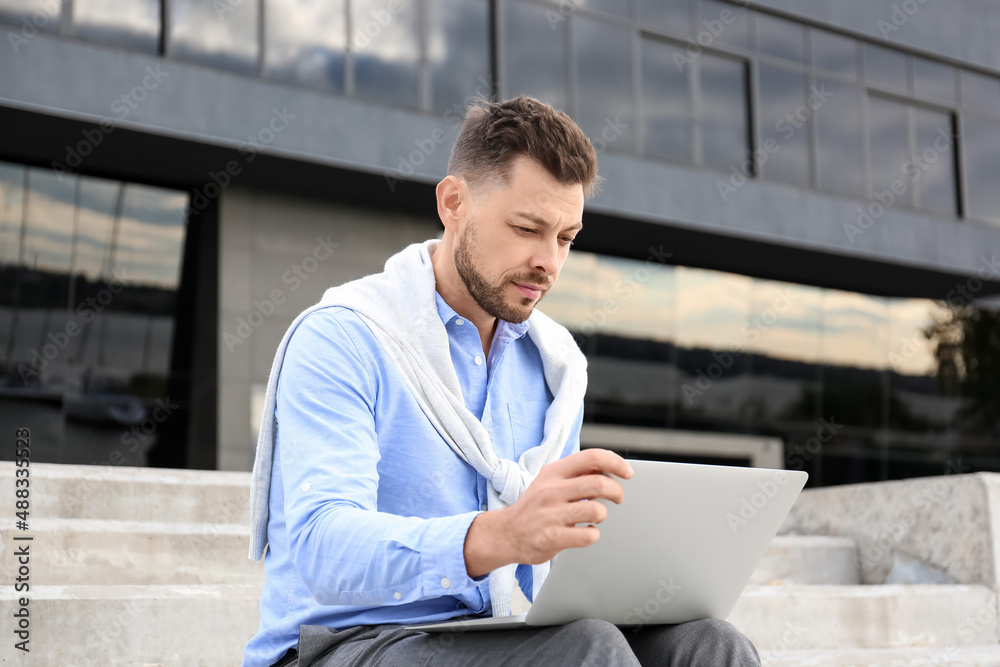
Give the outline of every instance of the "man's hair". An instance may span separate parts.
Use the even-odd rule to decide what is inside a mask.
[[[589,139],[568,115],[537,99],[523,95],[506,101],[492,102],[480,97],[468,110],[450,157],[448,174],[463,177],[472,187],[510,184],[510,164],[518,155],[524,155],[542,166],[560,182],[569,185],[580,183],[586,199],[592,196],[603,179],[598,175],[596,154]]]

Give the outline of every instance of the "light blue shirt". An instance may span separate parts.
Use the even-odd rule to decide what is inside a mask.
[[[306,316],[290,338],[278,382],[276,402],[277,435],[269,498],[268,551],[265,557],[266,581],[260,604],[261,622],[257,633],[246,646],[243,667],[267,667],[298,643],[299,625],[321,625],[338,628],[367,624],[431,622],[491,610],[487,578],[470,579],[464,561],[464,539],[474,517],[487,506],[487,480],[459,458],[429,423],[390,359],[385,356],[373,334],[356,313],[344,307],[329,307]],[[545,413],[553,397],[545,382],[540,352],[527,333],[529,324],[499,321],[486,360],[477,328],[461,317],[436,293],[439,314],[449,336],[451,357],[467,407],[485,425],[497,456],[514,460],[542,440]],[[582,405],[562,456],[578,451],[583,413]],[[531,596],[531,567],[519,565],[516,573],[522,589]]]

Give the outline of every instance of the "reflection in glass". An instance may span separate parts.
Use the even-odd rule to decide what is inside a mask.
[[[642,99],[641,108],[643,127],[643,149],[645,154],[685,162],[691,161],[690,129],[691,114],[688,72],[690,68],[678,69],[674,64],[673,55],[683,48],[653,39],[641,39]]]
[[[0,20],[18,26],[23,26],[23,21],[26,17],[31,25],[45,31],[55,32],[59,30],[62,13],[63,2],[45,2],[43,8],[37,0],[0,0]],[[35,13],[39,14],[36,21]]]
[[[577,64],[577,107],[576,120],[598,150],[607,147],[630,151],[633,147],[634,131],[630,34],[629,29],[581,17],[574,17],[573,27]]]
[[[863,190],[862,177],[863,170],[860,113],[860,94],[858,88],[833,79],[817,78],[816,85],[830,93],[829,99],[814,113],[817,126],[818,150],[817,159],[819,188],[850,195],[861,195]]]
[[[801,24],[765,14],[757,14],[756,19],[757,48],[760,53],[792,61],[798,63],[805,63],[805,29]]]
[[[963,104],[1000,113],[1000,78],[989,76],[966,70],[961,70],[961,80],[962,100]]]
[[[638,13],[640,22],[678,33],[687,34],[691,32],[692,10],[692,0],[638,0]]]
[[[574,0],[573,7],[604,13],[626,19],[631,18],[630,6],[632,4],[630,0]]]
[[[864,47],[865,78],[870,82],[900,90],[908,90],[907,63],[907,57],[904,53],[865,42]]]
[[[919,57],[913,56],[912,60],[914,75],[915,92],[920,95],[934,98],[952,103],[956,100],[955,70],[952,66]]]
[[[552,11],[541,6],[515,0],[503,3],[504,41],[502,51],[504,62],[504,97],[508,98],[523,94],[535,97],[550,104],[555,108],[565,110],[568,102],[566,87],[566,21],[551,26],[545,12]]]
[[[813,28],[811,34],[812,62],[814,66],[831,72],[857,77],[859,69],[858,64],[858,46],[855,40],[847,37]]]
[[[704,31],[719,43],[750,50],[750,12],[746,7],[718,0],[699,0],[699,13],[698,34]]]
[[[76,36],[147,53],[157,53],[159,49],[160,25],[160,0],[131,0],[127,3],[116,0],[73,0],[73,31]]]
[[[952,216],[957,215],[956,173],[952,115],[919,108],[913,108],[916,146],[921,158],[921,176],[916,182],[917,205],[921,208]]]
[[[399,12],[392,15],[392,19],[384,26],[378,21],[379,13],[387,11],[384,0],[350,0],[352,27],[349,43],[354,72],[355,91],[357,95],[374,100],[414,107],[419,106],[419,71],[420,45],[418,3],[401,3]]]
[[[170,56],[210,66],[248,74],[256,74],[258,69],[258,7],[256,2],[229,3],[211,3],[198,0],[163,0],[170,3],[168,13],[170,23],[167,44],[167,52]]]
[[[460,116],[464,116],[466,100],[479,94],[489,98],[492,84],[490,75],[489,48],[490,40],[489,3],[484,0],[428,0],[428,49],[431,71],[431,100],[433,108],[440,111],[453,110]]]
[[[749,150],[747,102],[746,66],[744,62],[703,54],[698,60],[700,79],[701,100],[699,106],[701,129],[703,164],[725,170],[745,159]]]
[[[748,399],[748,413],[757,419],[766,420],[811,421],[816,419],[821,395],[817,364],[821,361],[822,327],[822,289],[768,280],[755,280],[753,285],[751,315],[742,332],[745,339],[747,352],[752,354],[751,359],[753,391]]]
[[[759,128],[762,144],[770,139],[777,144],[777,150],[768,153],[767,158],[760,167],[764,177],[783,182],[806,187],[810,185],[810,175],[808,146],[809,116],[805,114],[806,106],[806,78],[804,72],[776,67],[760,62],[758,72],[759,100]]]
[[[1000,123],[988,122],[967,114],[962,117],[963,148],[965,164],[964,172],[968,190],[968,213],[971,218],[1000,222],[1000,190],[997,186],[997,174],[1000,174]]]
[[[874,96],[868,96],[868,117],[873,197],[878,193],[889,191],[897,202],[913,205],[913,190],[915,185],[911,176],[912,171],[904,173],[910,154],[908,134],[909,120],[909,109],[903,104]],[[891,186],[895,180],[903,184],[902,189],[898,184],[894,192]]]
[[[0,211],[3,233],[0,260],[0,428],[15,428],[12,419],[32,424],[40,436],[32,457],[45,462],[80,463],[106,462],[117,447],[126,465],[143,465],[156,437],[148,437],[142,447],[122,448],[122,434],[148,417],[157,400],[167,396],[174,328],[175,304],[186,225],[187,193],[85,177],[61,177],[44,169],[28,169],[26,194],[20,194],[25,168],[0,163]],[[10,225],[13,217],[20,216],[24,224]]]
[[[266,38],[264,76],[330,89],[339,93],[344,91],[344,66],[347,35],[345,0],[265,0]]]

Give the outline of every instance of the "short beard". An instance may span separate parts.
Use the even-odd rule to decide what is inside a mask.
[[[516,324],[524,322],[530,316],[535,304],[539,302],[544,293],[536,300],[520,297],[520,307],[511,306],[505,297],[506,281],[494,286],[487,278],[475,268],[473,256],[478,248],[476,241],[474,220],[470,219],[465,230],[457,242],[454,258],[457,271],[470,294],[483,311],[494,317]],[[536,284],[536,280],[524,280],[525,283]]]

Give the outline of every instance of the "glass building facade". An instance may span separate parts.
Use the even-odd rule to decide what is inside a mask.
[[[186,230],[187,193],[125,182],[62,174],[48,170],[0,162],[0,426],[10,433],[27,421],[33,424],[33,460],[42,462],[146,465],[158,439],[185,405],[171,381],[179,371],[172,363],[176,331],[177,298]]]
[[[1000,227],[1000,76],[973,67],[773,12],[719,0],[288,0],[74,0],[63,2],[0,0],[0,23],[15,28],[27,21],[43,31],[295,87],[412,110],[438,119],[460,114],[472,96],[530,94],[568,111],[600,150],[713,173],[722,200],[748,178],[847,199],[857,206],[857,223],[892,205],[941,220],[992,228]],[[1000,470],[1000,314],[986,302],[970,298],[878,296],[667,263],[574,251],[542,309],[572,330],[591,361],[586,420],[597,423],[778,436],[785,441],[788,467],[803,467],[819,485],[974,470]],[[88,462],[87,442],[108,442],[147,418],[179,367],[171,362],[186,225],[187,192],[4,163],[0,165],[0,401],[50,415],[52,461]],[[130,280],[91,321],[83,322],[78,305],[110,291],[120,273]],[[822,420],[838,429],[836,440],[817,453],[806,447]],[[149,443],[125,454],[141,465]]]

